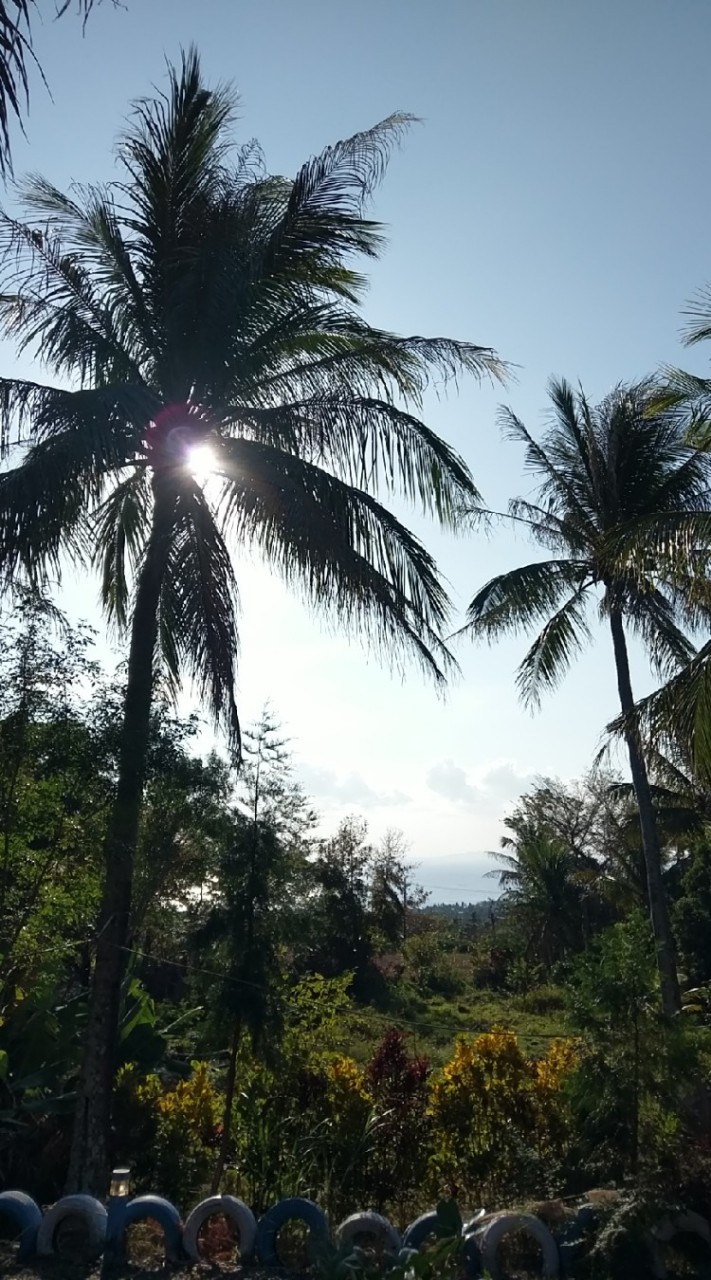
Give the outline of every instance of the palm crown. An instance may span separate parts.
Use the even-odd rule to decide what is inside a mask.
[[[228,90],[206,91],[195,52],[188,54],[165,97],[139,103],[117,150],[124,177],[108,188],[88,187],[66,196],[39,177],[24,185],[25,222],[2,215],[0,236],[5,262],[0,316],[4,331],[73,386],[70,390],[4,379],[1,383],[5,445],[15,424],[30,449],[0,480],[0,570],[8,578],[23,570],[35,576],[67,551],[101,563],[104,605],[121,626],[128,618],[131,583],[159,523],[165,540],[160,592],[160,651],[173,681],[185,666],[210,696],[213,710],[237,726],[232,688],[237,641],[236,584],[227,542],[256,549],[313,603],[363,630],[392,656],[411,652],[440,680],[449,659],[440,637],[448,606],[432,560],[421,544],[374,496],[398,489],[447,524],[460,500],[476,493],[463,460],[403,405],[418,406],[428,380],[466,370],[499,376],[502,367],[490,349],[443,339],[401,338],[367,325],[358,312],[365,281],[352,264],[354,254],[376,255],[383,241],[378,225],[363,218],[363,208],[409,118],[399,114],[310,160],[293,181],[267,176],[258,146],[252,142],[231,156],[228,142],[235,101]],[[205,490],[186,466],[190,445],[207,438],[211,441],[215,475]]]
[[[541,481],[536,502],[517,498],[509,504],[510,518],[526,527],[534,541],[555,555],[494,577],[475,596],[469,606],[463,631],[491,638],[544,623],[519,668],[518,683],[523,699],[536,703],[545,689],[553,688],[566,672],[573,657],[590,639],[587,605],[597,596],[599,613],[621,612],[646,645],[654,666],[662,672],[678,669],[695,651],[678,624],[679,620],[695,622],[695,612],[674,580],[665,581],[657,557],[629,556],[624,551],[635,531],[644,530],[670,513],[697,511],[708,493],[708,459],[686,444],[676,413],[654,408],[654,389],[650,383],[618,388],[595,408],[564,381],[550,383],[554,417],[539,443],[511,411],[502,410],[504,435],[525,445],[525,467]]]

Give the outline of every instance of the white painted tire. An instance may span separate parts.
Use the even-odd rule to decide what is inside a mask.
[[[356,1241],[358,1236],[367,1236],[374,1237],[383,1244],[387,1252],[397,1255],[402,1247],[402,1240],[400,1234],[394,1227],[387,1218],[373,1211],[363,1211],[351,1215],[340,1224],[336,1231],[336,1241],[340,1245]]]
[[[557,1277],[559,1273],[559,1257],[558,1250],[552,1235],[539,1219],[529,1214],[514,1214],[502,1213],[495,1218],[481,1231],[480,1246],[485,1271],[489,1272],[495,1280],[503,1275],[498,1260],[500,1244],[505,1236],[518,1231],[524,1231],[534,1239],[541,1247],[543,1259],[543,1267],[542,1276],[547,1277]]]
[[[693,1211],[686,1211],[676,1214],[671,1214],[662,1219],[651,1231],[652,1280],[666,1280],[668,1270],[659,1244],[669,1243],[678,1233],[697,1235],[711,1249],[711,1227],[706,1219]]]
[[[256,1236],[257,1226],[255,1218],[248,1206],[241,1200],[230,1195],[216,1195],[206,1199],[196,1206],[188,1216],[183,1231],[183,1248],[188,1257],[196,1263],[204,1260],[199,1250],[198,1233],[205,1222],[210,1216],[222,1215],[229,1219],[239,1237],[240,1258],[244,1259],[252,1254]]]
[[[104,1249],[107,1226],[107,1208],[92,1196],[84,1194],[74,1194],[61,1198],[44,1214],[37,1236],[37,1254],[44,1257],[53,1255],[56,1231],[61,1222],[69,1218],[79,1218],[86,1224],[89,1249],[93,1255],[99,1256]]]

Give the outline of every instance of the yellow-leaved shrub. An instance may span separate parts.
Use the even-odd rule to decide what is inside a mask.
[[[546,1056],[538,1061],[525,1055],[514,1032],[497,1027],[493,1031],[474,1038],[459,1038],[452,1058],[432,1082],[430,1100],[433,1142],[431,1165],[437,1186],[456,1196],[488,1197],[514,1195],[525,1179],[525,1168],[530,1166],[532,1177],[543,1153],[559,1148],[561,1121],[565,1111],[563,1081],[575,1061],[571,1048],[562,1042],[554,1042]]]

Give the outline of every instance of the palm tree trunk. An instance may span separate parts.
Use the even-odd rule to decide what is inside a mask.
[[[655,940],[663,1009],[668,1016],[676,1015],[681,1007],[675,947],[662,871],[660,847],[646,766],[634,730],[628,729],[625,734],[634,789],[638,807],[647,883],[650,914]],[[610,616],[620,702],[623,714],[627,716],[633,711],[634,703],[626,642],[621,612],[612,608]]]
[[[105,870],[94,967],[89,994],[89,1008],[84,1057],[79,1083],[66,1191],[86,1191],[99,1196],[105,1194],[108,1171],[111,1105],[117,1055],[121,989],[127,961],[134,858],[138,835],[149,736],[160,591],[171,536],[172,510],[166,494],[154,483],[155,502],[152,527],[145,558],[139,577],[131,633],[124,711],[120,737],[117,788],[104,848]]]
[[[242,1028],[242,1020],[239,1015],[235,1020],[231,1045],[226,1086],[222,1133],[219,1151],[211,1186],[211,1195],[217,1194],[228,1157],[231,1137],[232,1121],[232,1111],[236,1080],[237,1060]]]

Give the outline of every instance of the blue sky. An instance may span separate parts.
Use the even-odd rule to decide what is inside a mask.
[[[363,0],[133,0],[116,10],[105,0],[85,29],[74,16],[38,26],[36,44],[54,99],[36,81],[26,139],[16,138],[16,171],[38,170],[61,185],[112,177],[112,142],[130,100],[164,79],[164,61],[194,40],[210,79],[231,79],[241,89],[242,137],[259,136],[272,171],[292,172],[312,153],[399,108],[423,118],[394,159],[373,211],[390,226],[390,249],[373,270],[367,318],[405,333],[445,334],[493,345],[520,369],[507,393],[465,384],[445,400],[429,399],[426,420],[465,454],[488,504],[497,508],[529,488],[517,449],[499,439],[495,407],[504,398],[534,430],[541,426],[548,376],[578,378],[592,398],[669,360],[703,371],[711,352],[683,352],[679,338],[682,305],[711,275],[709,58],[711,54],[711,10],[705,0]],[[403,684],[351,643],[319,625],[256,565],[243,565],[241,703],[246,720],[269,698],[291,732],[299,769],[329,828],[347,811],[363,811],[376,837],[393,824],[403,829],[436,899],[488,892],[486,850],[496,846],[504,810],[537,773],[577,776],[585,769],[615,708],[614,672],[606,634],[534,718],[517,703],[512,675],[524,641],[459,651],[463,674],[444,702],[412,672]],[[411,523],[436,552],[460,610],[485,579],[529,556],[526,541],[503,531],[459,541],[444,537],[413,515]],[[67,580],[62,598],[72,613],[98,621],[94,583]],[[645,664],[638,655],[635,676],[640,691],[650,686]],[[4,368],[20,368],[5,348]]]

